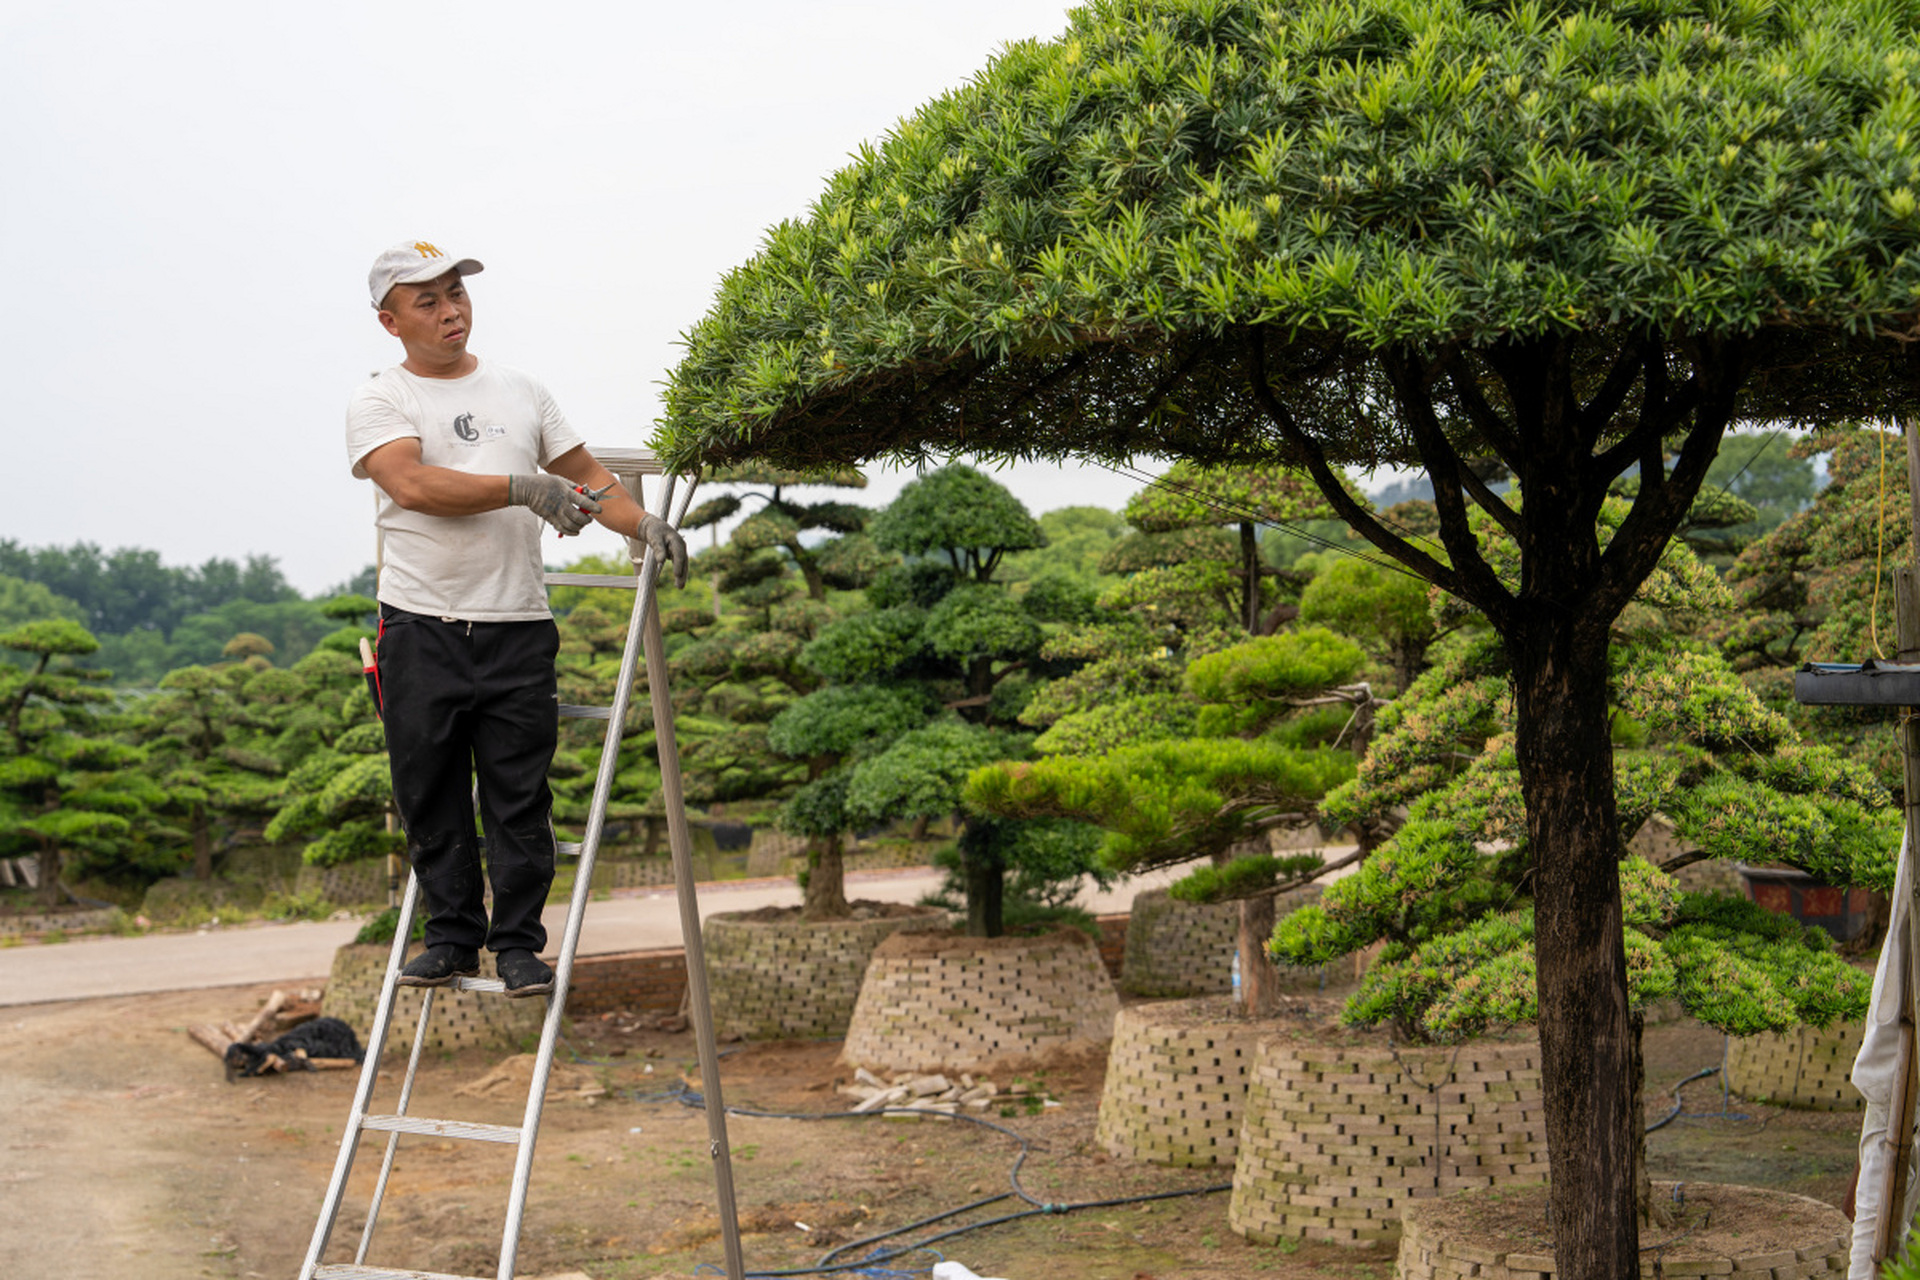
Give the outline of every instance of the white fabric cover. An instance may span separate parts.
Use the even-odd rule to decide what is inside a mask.
[[[1909,845],[1913,833],[1909,830],[1903,839],[1892,896],[1889,926],[1876,971],[1864,1038],[1851,1073],[1852,1082],[1867,1100],[1859,1146],[1859,1171],[1848,1280],[1875,1280],[1873,1253],[1880,1216],[1880,1199],[1893,1152],[1886,1141],[1896,1092],[1902,1007],[1906,998],[1906,947],[1901,943],[1908,923],[1911,880]]]
[[[947,1261],[935,1264],[933,1271],[933,1280],[999,1280],[999,1278],[980,1277],[961,1263]]]

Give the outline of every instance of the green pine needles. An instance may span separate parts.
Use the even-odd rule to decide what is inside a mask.
[[[1354,781],[1326,799],[1327,814],[1354,820],[1408,804],[1409,818],[1357,871],[1278,924],[1270,950],[1286,962],[1314,966],[1380,942],[1386,945],[1345,1011],[1354,1023],[1386,1023],[1420,1040],[1450,1041],[1537,1017],[1531,894],[1534,870],[1509,727],[1511,713],[1498,646],[1482,631],[1468,631],[1436,647],[1437,664],[1380,715],[1378,734]],[[1657,815],[1670,822],[1692,861],[1703,857],[1787,863],[1831,883],[1889,888],[1899,839],[1899,811],[1877,781],[1827,748],[1803,744],[1785,719],[1765,708],[1720,655],[1675,631],[1656,642],[1643,614],[1635,645],[1616,647],[1610,698],[1617,728],[1615,804],[1628,835]],[[1620,878],[1630,996],[1635,1002],[1674,997],[1695,1017],[1730,1034],[1745,1035],[1863,1015],[1872,976],[1844,962],[1824,934],[1742,900],[1681,892],[1672,874],[1623,851]]]
[[[1316,0],[1283,8],[1258,0],[1110,1],[1075,9],[1060,39],[1011,45],[968,86],[928,103],[833,177],[806,217],[775,226],[757,257],[728,276],[671,380],[659,448],[676,468],[752,454],[800,463],[964,447],[980,453],[1128,456],[1140,447],[1215,459],[1246,449],[1247,398],[1220,386],[1214,353],[1239,326],[1292,334],[1294,372],[1320,392],[1324,422],[1351,426],[1337,452],[1358,461],[1388,442],[1337,396],[1362,384],[1342,352],[1570,331],[1801,331],[1801,356],[1909,323],[1920,295],[1920,16],[1911,5],[1870,0],[1672,0],[1491,4],[1460,0]],[[1156,387],[1187,388],[1157,409]],[[1791,401],[1796,377],[1767,392]]]

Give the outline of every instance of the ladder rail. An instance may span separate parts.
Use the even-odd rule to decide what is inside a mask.
[[[668,677],[663,631],[657,601],[652,598],[641,629],[659,757],[659,763],[689,983],[689,1008],[696,1037],[709,1135],[709,1154],[713,1163],[727,1280],[743,1280],[744,1269],[725,1111],[707,981],[702,934],[691,857],[691,846]],[[661,569],[655,552],[648,550],[642,570],[643,581]],[[691,483],[674,524],[683,516],[694,487]],[[671,501],[671,479],[663,507]]]
[[[361,1238],[354,1260],[355,1266],[364,1264],[372,1241],[395,1159],[400,1135],[397,1130],[388,1134],[381,1167],[370,1202]],[[429,1023],[435,992],[434,988],[425,988],[407,1067],[394,1114],[401,1116],[406,1115]]]
[[[397,986],[395,979],[404,958],[419,897],[418,882],[410,873],[401,903],[388,963],[388,970],[370,1028],[361,1073],[342,1136],[341,1147],[316,1226],[299,1274],[301,1280],[312,1280],[337,1219],[371,1099],[396,1000]]]

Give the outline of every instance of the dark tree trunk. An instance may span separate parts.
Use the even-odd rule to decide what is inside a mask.
[[[1004,933],[1003,913],[1006,864],[1003,858],[992,849],[988,834],[976,820],[970,819],[963,824],[959,844],[967,907],[967,935],[974,937],[998,937]]]
[[[809,921],[847,918],[852,913],[844,891],[844,866],[839,835],[814,838],[809,844],[808,854],[809,872],[804,892],[802,918]]]
[[[1241,978],[1242,1012],[1248,1017],[1265,1017],[1275,1012],[1279,1003],[1278,973],[1264,950],[1274,931],[1276,916],[1275,897],[1268,895],[1240,900],[1237,942]]]
[[[805,581],[809,598],[815,601],[825,601],[827,588],[815,555],[797,542],[780,544],[791,554]]]
[[[986,699],[991,697],[994,686],[992,659],[985,657],[975,657],[968,662],[967,685],[969,699]],[[988,718],[988,705],[983,701],[960,709],[963,718],[983,724]]]
[[[1638,1237],[1634,1179],[1637,1125],[1631,1111],[1633,1067],[1618,869],[1619,837],[1614,798],[1612,749],[1606,734],[1607,639],[1604,621],[1580,627],[1562,614],[1507,638],[1517,698],[1516,743],[1535,878],[1536,963],[1547,1135],[1553,1170],[1549,1200],[1559,1274],[1571,1280],[1609,1280],[1638,1274]]]
[[[1239,524],[1240,552],[1242,576],[1241,622],[1249,635],[1261,635],[1261,619],[1259,610],[1260,556],[1255,526],[1250,522],[1243,521]]]
[[[37,901],[43,907],[51,908],[60,905],[59,881],[61,865],[61,856],[57,846],[52,840],[41,838],[37,858],[38,885],[36,891]]]
[[[920,814],[913,819],[909,832],[910,841],[918,842],[926,839],[932,816],[925,814]]]
[[[192,846],[194,857],[194,878],[202,883],[210,881],[212,874],[212,842],[210,824],[203,804],[194,804],[190,817]]]

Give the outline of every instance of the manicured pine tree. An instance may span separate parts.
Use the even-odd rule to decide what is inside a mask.
[[[1269,634],[1295,615],[1299,585],[1289,573],[1267,566],[1260,555],[1259,527],[1321,519],[1331,513],[1304,474],[1268,465],[1205,467],[1180,462],[1129,501],[1124,514],[1136,531],[1112,546],[1100,567],[1120,579],[1046,642],[1041,656],[1070,668],[1039,691],[1021,712],[1021,723],[1043,730],[1034,747],[1042,753],[1090,754],[1147,738],[1178,737],[1191,731],[1194,702],[1181,691],[1186,663],[1254,635]]]
[[[1859,0],[1485,6],[1447,0],[1175,0],[1075,8],[1060,39],[1010,45],[961,89],[938,96],[856,155],[724,281],[671,378],[656,448],[671,466],[758,460],[813,466],[961,450],[992,458],[1155,456],[1305,462],[1333,506],[1375,547],[1482,612],[1509,654],[1516,705],[1515,748],[1535,852],[1545,1108],[1552,1151],[1551,1223],[1562,1280],[1620,1280],[1642,1260],[1631,1181],[1630,1038],[1607,683],[1609,632],[1688,515],[1728,427],[1764,419],[1815,422],[1920,410],[1907,334],[1913,329],[1920,132],[1914,61],[1920,11]],[[1331,467],[1416,466],[1433,480],[1445,557],[1413,544],[1343,496]],[[1517,571],[1499,574],[1477,554],[1468,508],[1501,521],[1521,548]],[[1639,472],[1633,512],[1603,549],[1596,520],[1615,480]],[[1490,457],[1515,477],[1528,503],[1511,507],[1476,467]]]
[[[1064,608],[1084,608],[1088,602],[1071,592],[1032,589],[1016,598],[993,579],[1006,554],[1043,545],[1038,526],[1013,494],[975,469],[957,463],[914,480],[869,525],[879,549],[907,558],[867,589],[872,610],[834,622],[804,648],[801,659],[825,684],[778,715],[768,727],[774,749],[809,763],[810,781],[786,804],[782,825],[814,840],[806,892],[809,919],[847,911],[838,836],[860,826],[907,820],[923,831],[929,821],[960,812],[960,790],[971,768],[1024,752],[1027,741],[1014,722],[1037,682],[1032,674],[1048,623]],[[1007,874],[1021,867],[1073,863],[1074,834],[1053,829],[993,828],[968,818],[957,844],[971,933],[993,937],[1004,929]]]
[[[101,686],[111,673],[80,668],[73,661],[97,650],[99,642],[82,626],[64,618],[25,623],[0,634],[0,645],[14,661],[0,665],[0,817],[0,841],[37,857],[39,903],[50,908],[61,901],[64,856],[76,853],[107,861],[125,850],[137,834],[136,827],[165,797],[139,768],[140,752],[112,737],[99,712],[112,698]]]
[[[807,503],[796,500],[789,491],[798,487],[865,488],[865,478],[856,471],[812,473],[748,466],[721,470],[705,478],[708,484],[755,486],[713,498],[690,511],[683,526],[690,531],[713,526],[746,511],[726,542],[696,557],[695,574],[713,581],[713,609],[686,604],[663,617],[664,630],[682,638],[671,661],[678,707],[684,703],[686,742],[681,751],[689,798],[703,803],[783,801],[810,776],[808,768],[770,747],[767,724],[793,701],[819,687],[821,679],[800,661],[801,649],[839,616],[829,596],[863,588],[888,561],[863,533],[870,510],[838,501]]]
[[[264,832],[272,843],[306,836],[302,857],[309,865],[331,866],[403,852],[404,834],[390,827],[391,783],[384,734],[362,674],[360,658],[325,645],[306,656],[286,673],[298,682],[294,689],[273,686],[285,712],[271,744],[284,760],[295,760],[286,777],[285,799]]]
[[[1706,1024],[1736,1036],[1861,1016],[1872,977],[1840,959],[1825,934],[1736,898],[1682,892],[1672,873],[1703,857],[1786,863],[1836,885],[1890,886],[1901,818],[1885,788],[1830,750],[1802,742],[1786,718],[1762,705],[1699,630],[1735,607],[1730,591],[1678,538],[1615,626],[1607,691],[1614,721],[1615,799],[1625,836],[1659,813],[1668,817],[1688,851],[1658,868],[1620,848],[1627,960],[1636,1044],[1646,1001],[1671,997]],[[1495,635],[1478,623],[1440,643],[1435,666],[1385,709],[1357,777],[1322,802],[1332,820],[1379,823],[1404,805],[1409,819],[1352,874],[1330,886],[1320,901],[1281,920],[1270,945],[1277,958],[1316,966],[1378,943],[1385,945],[1345,1010],[1352,1023],[1390,1025],[1400,1037],[1443,1043],[1539,1018],[1534,956],[1536,852],[1529,836],[1514,749],[1510,665]],[[1637,1176],[1642,1213],[1649,1212],[1643,1150]],[[1513,563],[1512,549],[1488,548],[1494,563]]]
[[[1325,868],[1317,852],[1277,858],[1268,852],[1245,852],[1249,841],[1263,846],[1271,830],[1312,821],[1319,797],[1354,775],[1354,752],[1331,744],[1349,740],[1372,713],[1372,693],[1356,681],[1366,663],[1359,647],[1321,627],[1252,639],[1196,660],[1185,673],[1185,694],[1193,706],[1194,735],[1120,747],[1093,756],[1051,755],[1031,763],[998,763],[974,772],[965,789],[969,806],[999,818],[1072,818],[1096,824],[1108,833],[1099,855],[1107,871],[1126,875],[1209,857],[1213,862],[1174,883],[1173,897],[1196,902],[1236,901],[1239,905],[1238,947],[1244,1007],[1251,1016],[1269,1015],[1277,1005],[1278,985],[1264,949],[1274,928],[1276,896],[1310,881]]]
[[[192,854],[192,876],[204,883],[212,878],[215,828],[225,822],[270,816],[282,794],[284,771],[278,759],[263,748],[263,731],[271,721],[252,705],[249,688],[261,674],[273,670],[265,658],[273,647],[261,637],[244,633],[228,643],[229,663],[176,669],[162,678],[157,693],[136,708],[134,734],[147,751],[146,769],[168,794],[167,810],[185,821]]]
[[[1157,536],[1209,530],[1225,530],[1230,539],[1206,539],[1209,556],[1186,554],[1178,563],[1179,593],[1215,596],[1242,635],[1272,634],[1290,615],[1297,592],[1277,589],[1287,575],[1263,562],[1259,540],[1262,527],[1330,519],[1334,514],[1309,477],[1297,469],[1267,463],[1205,468],[1183,460],[1128,502],[1125,517],[1150,542]],[[1149,594],[1173,594],[1147,574],[1144,586]],[[1229,541],[1224,557],[1214,544]]]

